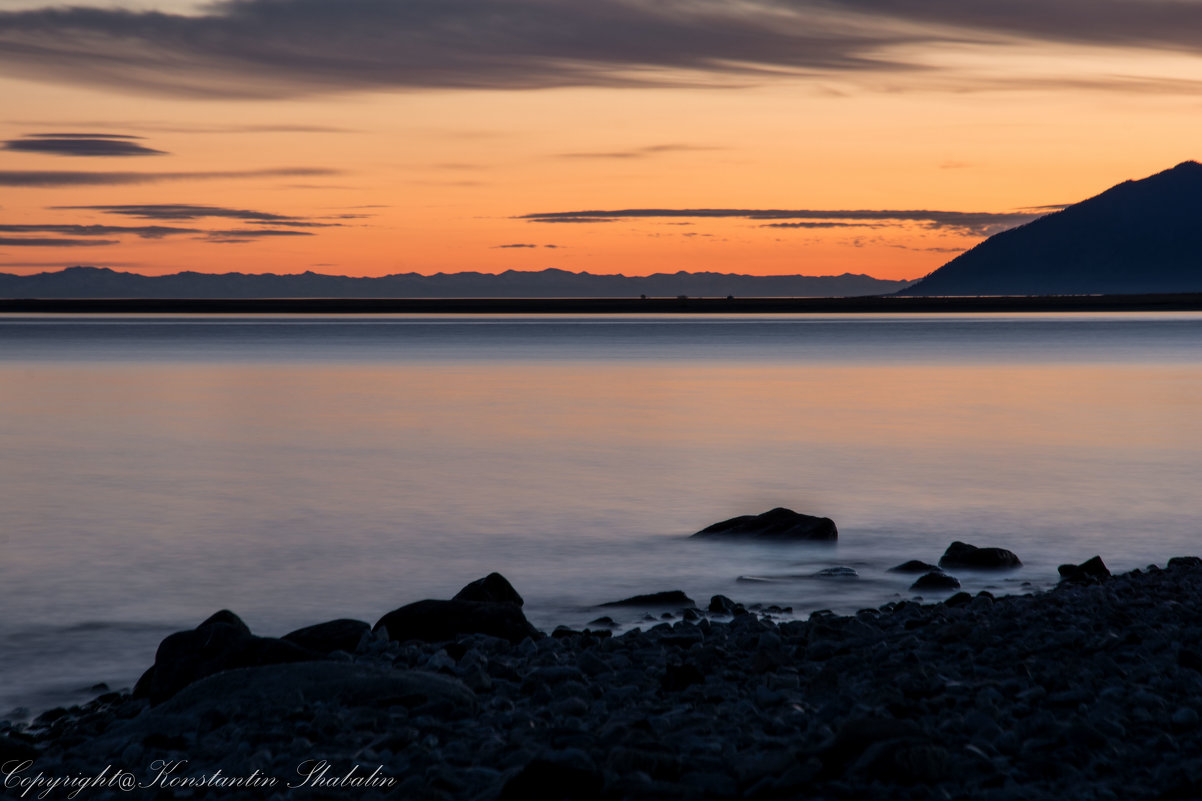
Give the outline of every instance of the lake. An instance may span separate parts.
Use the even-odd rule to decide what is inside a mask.
[[[1202,314],[1126,314],[670,316],[73,317],[0,315],[0,506],[3,510],[0,590],[0,719],[88,698],[96,681],[126,688],[150,665],[159,639],[229,607],[265,636],[339,616],[374,621],[397,606],[427,597],[449,597],[469,581],[498,570],[526,597],[526,613],[539,628],[583,624],[603,613],[594,605],[639,593],[681,588],[703,606],[718,592],[740,601],[846,612],[911,596],[911,580],[886,569],[911,558],[935,562],[952,540],[1010,548],[1025,566],[1003,574],[957,573],[967,591],[1026,592],[1055,584],[1057,565],[1099,554],[1116,571],[1202,551]],[[834,518],[841,532],[837,545],[730,544],[686,539],[712,522],[779,506]],[[834,565],[852,567],[858,578],[820,579],[811,574]],[[647,625],[632,611],[622,625]]]

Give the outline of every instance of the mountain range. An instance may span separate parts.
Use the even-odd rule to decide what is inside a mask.
[[[925,296],[1140,294],[1202,292],[1202,165],[1189,160],[1150,177],[1122,182],[1098,195],[987,239],[897,294]]]
[[[425,275],[410,273],[370,278],[329,275],[307,272],[296,275],[182,272],[163,276],[149,276],[103,268],[79,266],[57,271],[28,275],[0,274],[0,297],[11,298],[573,298],[676,297],[682,295],[693,297],[847,297],[888,294],[906,286],[909,282],[877,279],[866,275],[810,276],[797,275],[763,276],[701,272],[660,273],[648,276],[605,275],[550,269],[539,271],[508,271],[498,274],[466,272]]]

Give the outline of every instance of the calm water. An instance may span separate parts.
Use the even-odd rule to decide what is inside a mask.
[[[228,606],[268,636],[337,616],[374,620],[396,606],[426,597],[448,597],[465,583],[496,569],[512,579],[536,625],[580,624],[600,614],[592,605],[642,592],[680,588],[704,604],[711,594],[791,606],[800,614],[822,607],[845,612],[908,596],[909,579],[885,571],[906,558],[935,561],[953,538],[1014,549],[1027,566],[1004,576],[960,574],[966,589],[1017,592],[1054,583],[1057,564],[1098,554],[1117,570],[1202,551],[1202,416],[1202,315],[1129,315],[811,316],[761,318],[451,317],[76,318],[0,316],[0,543],[0,713],[81,700],[95,681],[128,687],[150,662],[159,639]],[[717,544],[684,539],[711,522],[780,505],[835,518],[841,533],[837,546]],[[860,578],[840,581],[799,577],[833,565],[853,566]]]

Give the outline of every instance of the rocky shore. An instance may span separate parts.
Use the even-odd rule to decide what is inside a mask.
[[[402,607],[375,624],[337,620],[278,639],[256,637],[229,611],[164,640],[153,666],[132,693],[109,692],[81,707],[51,710],[30,724],[0,724],[0,759],[7,794],[29,798],[280,798],[499,799],[1023,799],[1184,799],[1202,796],[1202,560],[1183,556],[1165,566],[1112,576],[1092,560],[1063,573],[1067,580],[1052,591],[1025,596],[953,595],[938,603],[899,601],[844,617],[816,613],[807,620],[773,620],[718,596],[705,608],[660,606],[648,627],[625,632],[522,629],[521,599],[492,577],[468,586],[452,601],[424,601],[419,622]],[[480,615],[500,622],[492,633],[470,632]],[[446,615],[442,631],[429,625],[430,615]]]

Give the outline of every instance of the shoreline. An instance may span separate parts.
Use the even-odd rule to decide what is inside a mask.
[[[296,786],[335,788],[365,798],[486,799],[552,798],[613,799],[929,798],[1189,798],[1202,793],[1202,622],[1202,560],[1188,557],[1120,575],[1090,574],[1032,595],[954,594],[941,603],[894,602],[846,616],[814,613],[808,619],[779,622],[752,614],[673,609],[673,619],[622,633],[559,628],[548,636],[466,635],[397,640],[343,626],[343,645],[321,659],[237,667],[193,680],[152,706],[148,698],[109,692],[86,705],[43,713],[32,726],[0,728],[0,762],[18,760],[1,778],[15,783],[34,776],[95,782],[77,797],[129,797],[118,782],[133,778],[146,797],[165,788],[189,788],[195,797],[228,798],[231,787],[254,788],[254,797],[287,797]],[[236,628],[237,617],[221,612],[189,634]],[[163,642],[155,668],[166,663],[175,634]],[[67,797],[62,783],[48,797]]]
[[[985,296],[959,297],[879,296],[819,298],[490,298],[296,298],[34,298],[0,299],[0,313],[101,314],[548,314],[670,314],[693,315],[738,314],[826,314],[1094,312],[1202,311],[1202,293],[1164,294],[1055,296]]]

